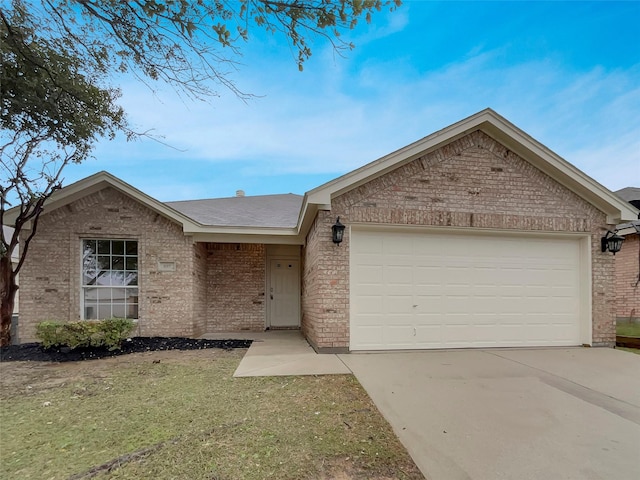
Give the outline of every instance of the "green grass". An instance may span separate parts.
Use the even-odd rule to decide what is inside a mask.
[[[84,475],[92,468],[126,455],[142,451],[135,459],[123,457],[122,465],[92,478],[135,479],[208,479],[423,478],[393,432],[352,375],[304,377],[231,378],[244,351],[227,352],[211,350],[186,354],[182,352],[131,355],[114,359],[84,362],[73,365],[13,363],[2,364],[0,398],[0,478],[47,479],[90,478]]]
[[[618,335],[625,336],[640,337],[640,323],[624,322],[619,322],[616,327],[616,334]]]

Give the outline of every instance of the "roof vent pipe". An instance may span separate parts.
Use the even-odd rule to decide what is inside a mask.
[[[244,197],[245,195],[245,191],[243,190],[237,190],[236,193],[236,197]]]

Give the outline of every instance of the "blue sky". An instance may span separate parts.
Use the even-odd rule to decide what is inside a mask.
[[[99,143],[92,159],[66,169],[65,185],[103,169],[162,201],[233,196],[238,188],[250,195],[293,192],[299,194],[380,157],[489,106],[612,191],[640,182],[640,2],[440,2],[406,1],[396,12],[375,14],[370,25],[363,24],[344,37],[357,46],[344,57],[337,56],[325,41],[313,41],[313,55],[300,74],[293,54],[284,39],[257,32],[243,47],[242,66],[230,76],[242,90],[259,96],[245,104],[225,89],[208,103],[181,99],[169,88],[159,84],[155,93],[140,83],[124,79],[122,104],[139,130],[151,129],[173,148],[149,140],[126,142],[123,138]]]

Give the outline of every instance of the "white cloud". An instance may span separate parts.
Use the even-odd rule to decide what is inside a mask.
[[[168,92],[160,92],[156,97],[138,83],[125,85],[123,102],[134,124],[165,136],[164,142],[184,151],[178,151],[150,142],[101,144],[97,169],[123,165],[131,175],[131,182],[136,186],[135,169],[144,170],[143,162],[152,164],[155,178],[167,174],[167,185],[183,184],[175,198],[207,191],[206,186],[199,186],[204,172],[212,169],[235,178],[286,175],[340,174],[353,169],[487,107],[492,108],[606,186],[614,189],[640,182],[640,123],[636,120],[640,107],[640,64],[628,70],[607,71],[599,66],[587,71],[572,70],[551,58],[503,66],[500,51],[483,51],[478,47],[462,61],[420,74],[400,58],[397,62],[380,62],[370,58],[358,68],[348,60],[335,60],[324,50],[313,66],[300,75],[289,62],[266,59],[242,70],[246,90],[267,94],[245,104],[227,92],[210,103],[186,103]],[[404,27],[400,18],[396,26],[383,27],[380,32]]]

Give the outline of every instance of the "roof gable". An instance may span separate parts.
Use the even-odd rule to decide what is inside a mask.
[[[78,181],[54,192],[45,204],[45,213],[53,211],[86,196],[99,191],[107,187],[111,187],[143,204],[152,210],[177,223],[183,226],[196,226],[196,222],[170,207],[137,189],[125,182],[105,171],[102,171]],[[8,224],[12,224],[19,210],[15,208],[8,211],[4,218]]]
[[[477,130],[432,152],[422,156],[333,199],[331,204],[340,210],[348,208],[363,209],[371,208],[392,210],[400,206],[408,217],[419,212],[444,212],[455,214],[473,213],[476,221],[483,215],[515,215],[551,218],[571,218],[577,221],[593,217],[602,219],[602,213],[592,205],[565,188],[561,187],[551,178],[481,131]]]
[[[630,205],[623,201],[607,189],[521,130],[491,109],[486,109],[478,113],[460,121],[349,173],[307,192],[306,199],[309,204],[320,205],[330,205],[332,199],[406,164],[426,154],[434,151],[477,130],[481,131],[537,168],[606,214],[608,223],[613,224],[637,218],[637,211]]]

